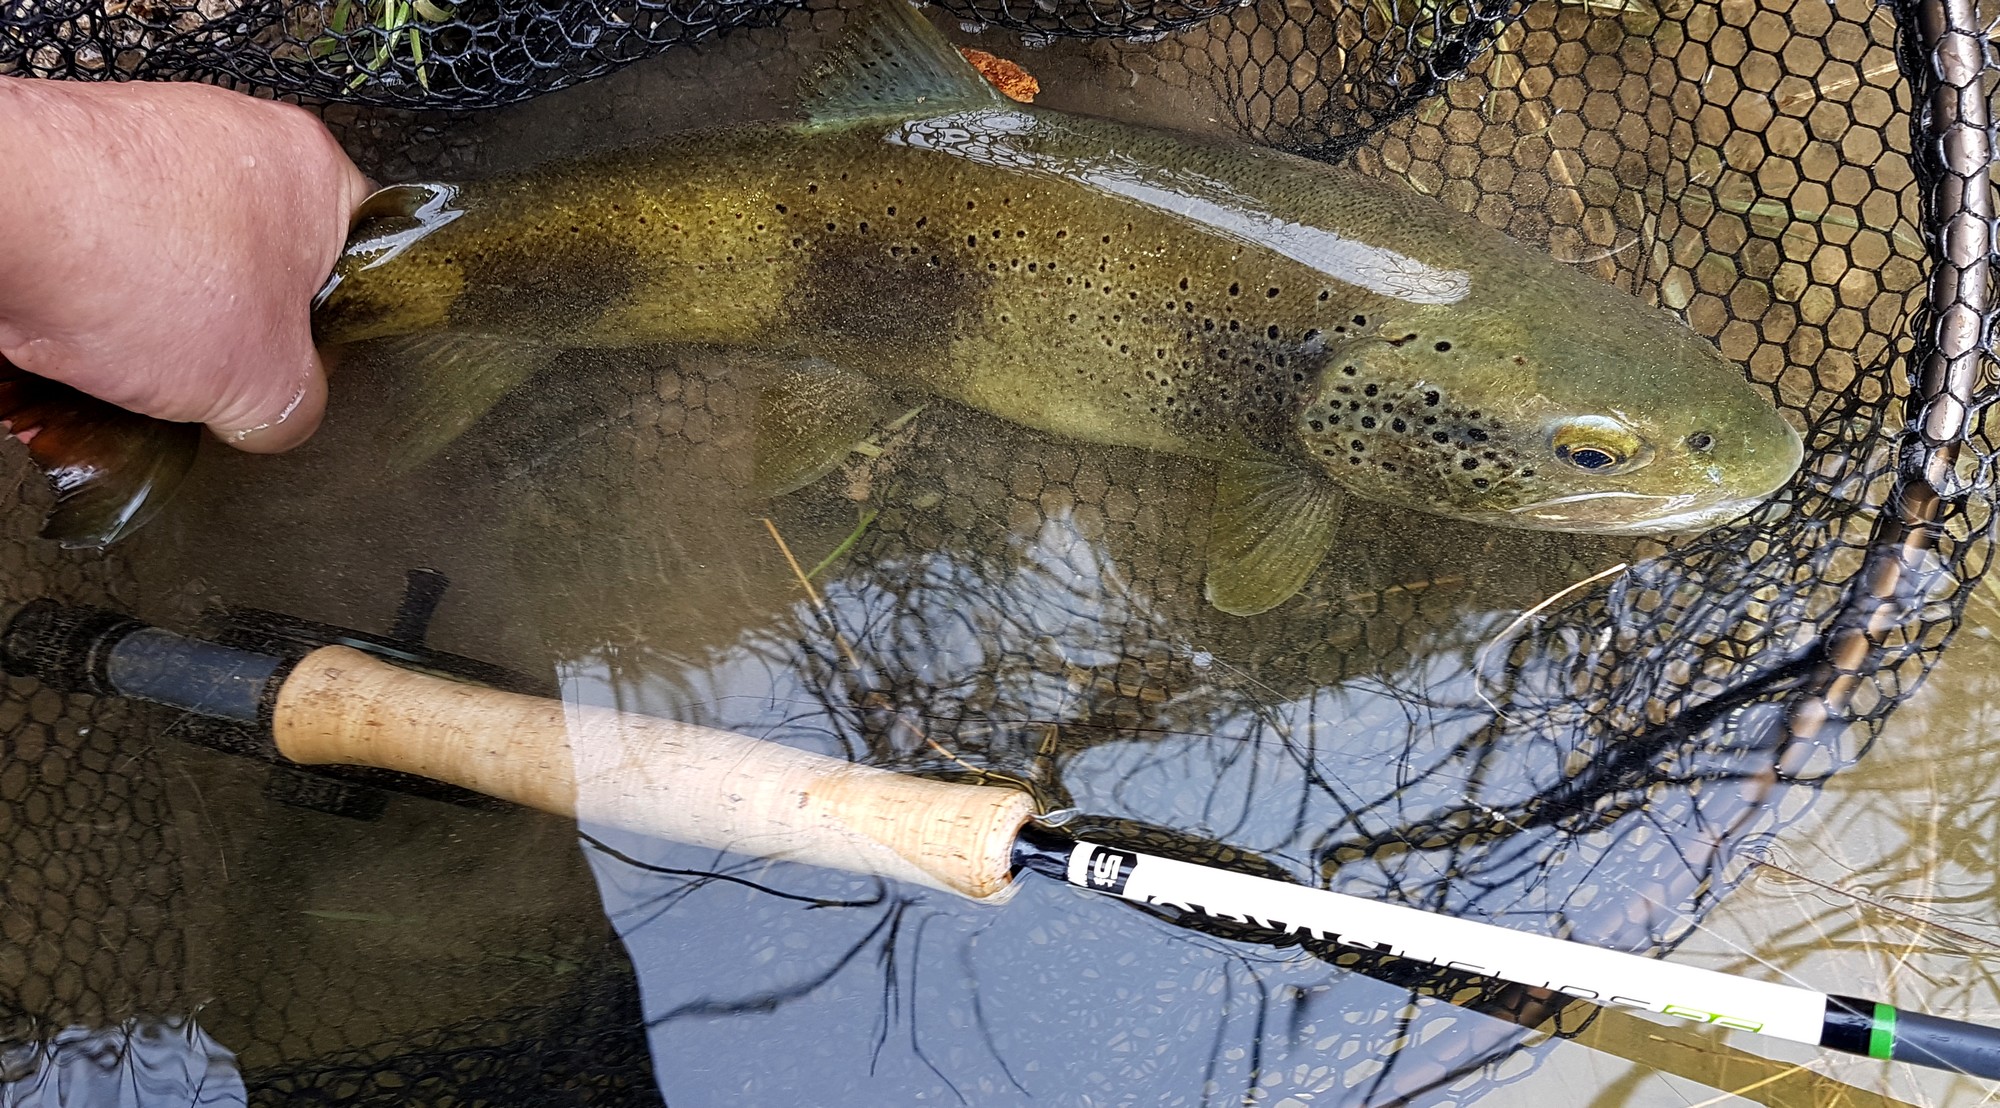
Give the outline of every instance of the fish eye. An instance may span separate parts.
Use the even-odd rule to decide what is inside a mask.
[[[1616,466],[1622,462],[1622,458],[1610,451],[1590,446],[1571,447],[1567,446],[1558,446],[1556,452],[1560,459],[1578,467],[1589,470],[1599,470]]]
[[[1603,416],[1584,416],[1563,420],[1551,434],[1551,445],[1558,460],[1574,468],[1596,474],[1618,473],[1641,466],[1650,459],[1651,452],[1639,437],[1621,421]]]
[[[1694,452],[1705,453],[1713,449],[1715,442],[1714,436],[1706,432],[1698,432],[1689,436],[1686,441],[1689,448]]]

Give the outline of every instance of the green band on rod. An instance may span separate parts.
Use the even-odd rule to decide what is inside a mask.
[[[1869,1056],[1878,1059],[1890,1059],[1894,1050],[1897,1009],[1890,1005],[1878,1002],[1874,1006],[1873,1022],[1869,1034]]]

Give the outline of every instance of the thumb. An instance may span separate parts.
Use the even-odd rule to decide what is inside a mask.
[[[222,442],[250,453],[277,453],[301,444],[316,431],[324,415],[327,397],[327,382],[324,367],[316,352],[307,356],[305,372],[295,375],[274,374],[266,378],[271,387],[235,406],[225,417],[209,421],[207,426]]]

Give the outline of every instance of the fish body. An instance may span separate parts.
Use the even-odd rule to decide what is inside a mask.
[[[315,318],[330,343],[441,329],[519,335],[567,347],[699,342],[796,354],[969,404],[1011,421],[1082,440],[1228,460],[1269,459],[1321,470],[1359,494],[1464,518],[1568,529],[1672,530],[1697,502],[1732,514],[1772,491],[1797,466],[1797,438],[1734,366],[1671,317],[1481,226],[1365,176],[1290,156],[1014,105],[990,105],[919,118],[694,133],[643,151],[570,162],[461,189],[446,203],[461,214],[377,266],[359,251]],[[1644,476],[1617,482],[1582,469],[1574,486],[1605,484],[1661,504],[1600,514],[1516,510],[1566,492],[1546,425],[1570,415],[1622,420],[1654,450]],[[1703,458],[1678,459],[1673,441],[1704,431],[1715,441]]]
[[[782,355],[800,368],[773,387],[759,423],[759,482],[767,492],[789,491],[832,469],[878,414],[885,389],[944,396],[1022,425],[1086,441],[1188,455],[1219,466],[1208,591],[1226,611],[1258,611],[1291,595],[1327,549],[1342,491],[1429,512],[1511,526],[1619,532],[1692,530],[1738,514],[1785,483],[1800,462],[1800,438],[1738,369],[1670,316],[1392,185],[1286,154],[1013,104],[999,96],[906,5],[888,0],[816,81],[806,122],[707,131],[464,186],[397,186],[371,200],[313,318],[323,343],[430,334],[432,400],[417,405],[417,440],[446,440],[559,349],[693,343]]]

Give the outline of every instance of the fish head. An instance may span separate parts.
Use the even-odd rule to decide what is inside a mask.
[[[1670,316],[1629,303],[1575,304],[1542,312],[1475,313],[1439,311],[1386,323],[1326,351],[1318,381],[1299,411],[1297,430],[1309,455],[1339,483],[1364,497],[1454,518],[1517,528],[1615,534],[1666,534],[1704,530],[1743,514],[1788,483],[1803,459],[1801,436],[1739,368]]]

